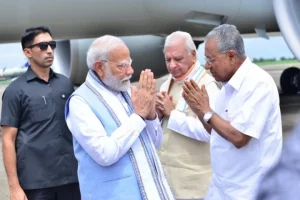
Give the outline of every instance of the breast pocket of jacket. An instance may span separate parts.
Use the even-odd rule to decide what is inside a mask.
[[[32,122],[40,122],[51,119],[52,114],[51,103],[50,99],[46,96],[42,96],[38,97],[34,97],[30,99],[29,106],[29,116]]]

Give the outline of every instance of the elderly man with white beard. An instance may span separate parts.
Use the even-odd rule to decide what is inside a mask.
[[[106,199],[115,200],[124,199],[137,200],[146,199],[157,200],[174,199],[164,174],[155,149],[160,146],[162,139],[162,130],[155,111],[155,97],[156,82],[150,69],[141,72],[138,88],[130,86],[130,78],[133,73],[132,62],[129,50],[122,40],[113,36],[106,35],[95,40],[90,47],[87,54],[87,63],[89,70],[86,80],[71,96],[66,104],[65,113],[67,124],[73,136],[74,151],[78,164],[78,176],[82,199]]]

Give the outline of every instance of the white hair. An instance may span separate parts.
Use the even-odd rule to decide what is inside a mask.
[[[243,57],[245,56],[244,43],[242,38],[239,32],[236,27],[236,26],[228,24],[224,24],[216,27],[211,31],[208,33],[205,39],[205,42],[211,39],[216,39],[217,43],[217,50],[221,53],[225,53],[229,51],[230,50],[234,50],[236,53],[238,57]]]
[[[87,53],[87,60],[86,58],[88,68],[92,70],[94,69],[94,64],[96,61],[107,60],[109,52],[117,47],[125,44],[120,38],[113,36],[109,35],[105,35],[96,39],[91,45]]]
[[[198,59],[197,50],[196,46],[190,34],[186,32],[180,31],[176,31],[167,36],[165,42],[163,51],[165,54],[165,49],[168,47],[173,45],[174,41],[178,40],[179,39],[184,39],[185,41],[186,46],[185,47],[190,54],[193,52],[191,51],[195,51],[196,55],[197,60]]]

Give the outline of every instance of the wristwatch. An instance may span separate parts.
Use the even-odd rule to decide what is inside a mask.
[[[214,114],[216,113],[214,111],[210,111],[206,113],[205,113],[203,117],[204,122],[208,124],[209,124],[209,122],[211,118],[213,115]]]

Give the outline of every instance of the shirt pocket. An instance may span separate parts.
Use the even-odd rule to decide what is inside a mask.
[[[51,117],[52,112],[51,109],[51,103],[50,99],[46,96],[41,96],[39,97],[34,97],[30,99],[29,106],[29,116],[32,122],[41,122],[47,120],[49,120]]]
[[[68,99],[72,93],[68,92],[58,91],[57,93],[56,91],[55,97],[57,105],[56,106],[56,114],[60,119],[64,119],[65,117],[65,106]]]

